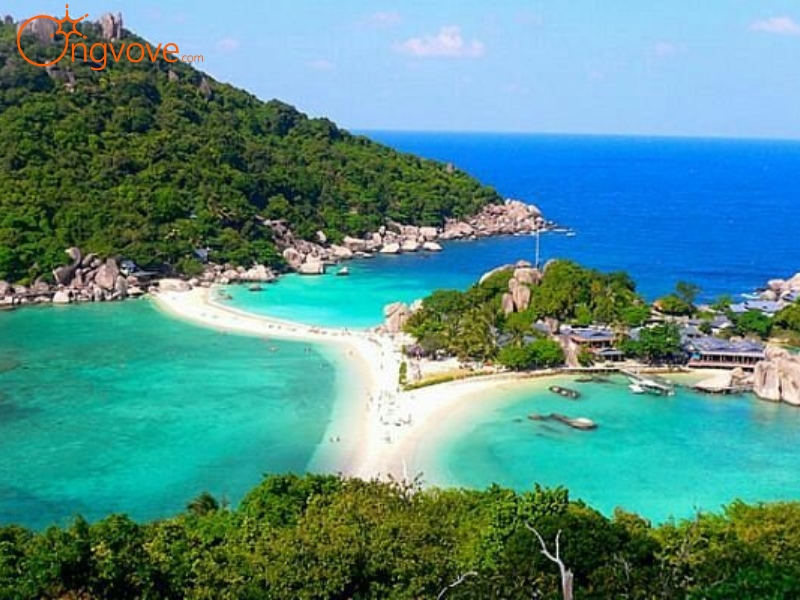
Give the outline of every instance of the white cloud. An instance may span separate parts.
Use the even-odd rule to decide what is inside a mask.
[[[237,51],[241,44],[239,40],[234,38],[227,37],[220,40],[216,43],[216,49],[223,52],[232,52]]]
[[[751,30],[761,32],[779,35],[800,36],[800,24],[791,18],[786,16],[774,17],[752,23],[750,27]]]
[[[419,58],[476,58],[485,55],[485,47],[483,43],[476,40],[466,41],[463,37],[459,26],[451,25],[442,27],[437,35],[429,35],[409,39],[397,46],[400,52]]]
[[[334,63],[328,60],[320,59],[308,62],[306,66],[312,70],[321,71],[333,71],[336,67]]]
[[[683,46],[664,41],[656,43],[653,47],[653,52],[656,57],[664,59],[670,58],[682,54],[686,53],[686,48]]]
[[[387,28],[396,26],[402,23],[403,19],[401,13],[397,11],[383,11],[372,14],[368,17],[366,21],[368,25],[379,28]]]

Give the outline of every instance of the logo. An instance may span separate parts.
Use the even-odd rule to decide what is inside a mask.
[[[154,50],[149,43],[143,44],[136,42],[128,44],[122,42],[117,49],[112,43],[94,43],[88,49],[85,43],[70,43],[70,37],[74,35],[86,39],[86,36],[77,30],[77,24],[89,17],[88,13],[76,20],[69,17],[69,7],[67,3],[65,17],[60,19],[47,15],[39,15],[32,17],[21,24],[17,34],[17,45],[21,56],[30,64],[37,67],[48,67],[58,63],[66,57],[71,47],[71,62],[75,63],[77,50],[79,59],[82,51],[82,59],[84,63],[90,63],[92,70],[98,71],[106,68],[109,58],[109,52],[115,62],[125,59],[133,63],[142,62],[147,56],[154,64],[161,55],[166,62],[173,63],[180,61],[185,62],[204,62],[204,55],[192,55],[176,56],[180,51],[176,43],[159,44]],[[49,20],[57,25],[57,30],[49,36],[54,39],[57,35],[64,36],[64,48],[58,58],[49,62],[43,63],[36,62],[26,55],[22,43],[22,36],[28,26],[40,19]],[[64,27],[68,22],[71,26],[69,30],[65,32]]]
[[[66,8],[66,16],[61,20],[55,18],[48,15],[38,15],[31,18],[24,22],[20,27],[17,36],[17,44],[21,55],[26,61],[35,66],[44,67],[53,65],[61,61],[68,51],[69,39],[72,34],[85,38],[86,36],[77,31],[76,25],[90,15],[87,14],[76,20],[69,19],[69,6],[67,3]],[[47,63],[37,63],[26,56],[22,48],[21,39],[23,33],[26,27],[33,22],[40,19],[44,19],[52,21],[58,25],[58,29],[49,37],[53,37],[60,34],[65,36],[64,48],[60,56],[56,59]],[[70,23],[72,27],[68,33],[63,30],[64,23]]]

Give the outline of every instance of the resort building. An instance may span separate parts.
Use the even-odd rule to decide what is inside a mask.
[[[771,317],[783,307],[783,304],[775,301],[752,300],[748,300],[742,303],[732,304],[730,307],[731,312],[735,314],[742,314],[751,311],[757,311]]]
[[[603,361],[618,361],[624,358],[623,353],[614,347],[616,339],[614,332],[606,329],[584,328],[573,328],[562,331],[570,341],[582,349],[586,350],[594,354],[597,359]]]
[[[704,337],[687,341],[686,348],[690,356],[688,366],[700,368],[735,368],[739,367],[748,370],[754,369],[756,364],[765,359],[765,349],[762,343],[750,341],[732,341],[711,337]]]

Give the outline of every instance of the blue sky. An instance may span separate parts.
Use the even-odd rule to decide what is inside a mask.
[[[155,42],[177,42],[182,52],[205,55],[204,69],[217,78],[246,89],[264,99],[278,97],[315,116],[327,116],[350,129],[450,130],[800,138],[800,4],[799,0],[672,0],[665,2],[618,0],[521,0],[362,1],[249,0],[234,2],[162,0],[71,0],[73,16],[88,12],[92,21],[106,11],[123,12],[126,27]],[[48,0],[4,0],[1,10],[19,18],[39,13],[63,15],[65,2]]]

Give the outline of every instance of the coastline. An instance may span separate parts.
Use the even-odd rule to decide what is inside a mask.
[[[480,398],[488,394],[494,401],[498,390],[511,390],[550,379],[559,374],[546,372],[537,377],[503,374],[464,379],[411,391],[400,391],[398,383],[399,365],[402,360],[400,339],[370,331],[315,327],[244,312],[215,302],[213,288],[194,288],[186,292],[165,291],[152,295],[155,305],[172,316],[220,331],[322,345],[338,368],[337,397],[329,425],[309,465],[309,471],[332,472],[368,479],[375,478],[413,479],[426,461],[420,454],[421,443],[442,423],[458,421],[462,410],[482,405]]]
[[[438,442],[473,420],[469,416],[483,414],[489,405],[495,405],[505,397],[526,388],[542,388],[555,378],[569,376],[562,372],[549,371],[533,374],[506,373],[463,379],[409,391],[401,391],[398,384],[399,365],[403,359],[401,352],[403,338],[368,330],[355,330],[317,327],[250,313],[220,304],[214,299],[215,288],[194,288],[189,291],[162,291],[152,295],[155,305],[174,317],[218,330],[260,337],[319,344],[337,368],[337,395],[329,425],[308,466],[308,471],[334,473],[366,479],[387,479],[409,481],[419,476],[426,477],[426,468],[432,464],[431,449]],[[708,371],[695,371],[678,376],[685,380],[701,379]],[[435,473],[435,484],[442,481],[442,473]]]

